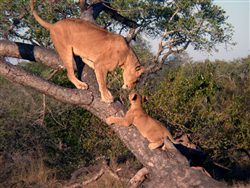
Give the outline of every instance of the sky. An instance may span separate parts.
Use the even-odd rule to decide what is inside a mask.
[[[190,46],[187,50],[187,51],[192,58],[197,61],[206,59],[213,60],[217,59],[224,60],[231,60],[243,57],[245,57],[250,54],[250,0],[214,0],[214,3],[220,6],[225,10],[227,15],[229,16],[228,21],[230,23],[234,26],[235,34],[234,32],[233,42],[237,42],[236,46],[230,47],[232,48],[225,49],[225,45],[222,45],[218,47],[219,51],[218,53],[214,53],[210,54],[206,53],[202,53],[201,51],[194,51]]]

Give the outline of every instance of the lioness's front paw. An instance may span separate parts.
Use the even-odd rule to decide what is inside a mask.
[[[114,123],[113,118],[115,117],[111,116],[107,118],[106,121],[107,124],[110,125]]]
[[[88,89],[88,84],[87,84],[84,82],[79,81],[76,86],[78,89],[84,89],[82,90],[87,89]]]
[[[113,97],[111,93],[109,92],[111,91],[106,91],[108,92],[103,93],[101,97],[101,100],[106,103],[112,103],[113,101]]]

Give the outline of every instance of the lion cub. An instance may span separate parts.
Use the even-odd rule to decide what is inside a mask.
[[[151,150],[159,147],[164,144],[164,140],[168,138],[172,143],[177,143],[173,138],[172,136],[165,126],[163,125],[158,121],[152,118],[147,114],[144,111],[142,107],[142,99],[140,95],[136,93],[130,93],[129,98],[131,105],[125,116],[126,117],[115,117],[111,116],[106,119],[107,124],[116,124],[126,126],[128,126],[132,124],[136,126],[140,133],[150,142],[148,146]]]

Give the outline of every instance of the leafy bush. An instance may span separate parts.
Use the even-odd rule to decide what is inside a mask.
[[[164,71],[157,77],[147,84],[144,93],[149,99],[145,106],[149,114],[163,122],[171,122],[174,126],[171,127],[176,133],[180,131],[191,135],[192,142],[199,146],[208,153],[211,158],[221,164],[231,169],[245,166],[249,166],[249,157],[250,139],[250,57],[238,61],[229,63],[216,61],[212,62],[207,61],[203,63],[186,64],[176,67],[166,67]],[[237,176],[232,170],[228,176]]]

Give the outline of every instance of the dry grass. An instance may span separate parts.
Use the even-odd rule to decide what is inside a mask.
[[[97,181],[90,183],[92,184],[87,185],[86,188],[112,188],[110,187],[115,188],[124,188],[126,187],[126,183],[118,180],[113,177],[109,174],[107,173],[103,173],[105,174],[101,176],[102,177],[97,180]]]
[[[11,155],[7,154],[1,155],[1,159],[0,168],[1,169],[0,184],[1,187],[62,187],[62,185],[57,179],[56,181],[55,173],[54,171],[46,167],[43,161],[43,158],[37,158],[30,155],[23,155],[20,153],[15,153]]]

